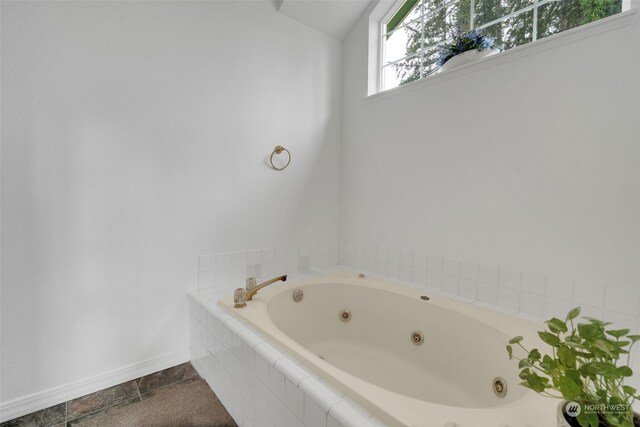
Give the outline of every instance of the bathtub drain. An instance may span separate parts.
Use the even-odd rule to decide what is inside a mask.
[[[504,398],[507,392],[507,385],[504,379],[500,377],[496,377],[493,381],[493,388],[494,392],[498,397],[503,398]]]
[[[304,297],[304,292],[300,289],[295,289],[293,292],[292,297],[295,302],[300,302]]]
[[[411,339],[414,344],[417,345],[421,345],[424,341],[424,336],[422,332],[418,331],[413,331],[411,335]]]

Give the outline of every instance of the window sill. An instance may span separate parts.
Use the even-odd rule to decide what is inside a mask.
[[[577,41],[631,25],[639,9],[632,9],[579,27],[578,27],[502,52],[496,55],[490,56],[445,72],[441,74],[433,74],[422,79],[391,89],[367,96],[364,100],[368,102],[375,102],[416,90],[418,88],[422,88],[472,73],[481,70],[499,66],[504,63],[516,60]]]

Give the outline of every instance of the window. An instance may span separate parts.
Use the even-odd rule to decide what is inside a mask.
[[[494,38],[496,44],[508,49],[521,45],[621,12],[623,0],[405,0],[398,3],[382,22],[381,39],[381,90],[387,90],[423,78],[437,71],[437,45],[451,38],[453,32],[459,27],[464,31],[475,28],[483,30],[483,33]]]

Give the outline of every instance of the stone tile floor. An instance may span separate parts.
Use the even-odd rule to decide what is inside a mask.
[[[2,423],[0,427],[116,427],[136,427],[140,426],[175,427],[236,427],[235,423],[218,399],[189,363],[186,363],[130,381]]]

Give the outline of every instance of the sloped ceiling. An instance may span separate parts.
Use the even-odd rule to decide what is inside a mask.
[[[280,13],[335,38],[340,40],[344,39],[360,16],[364,11],[370,2],[370,0],[275,0],[274,2]]]

